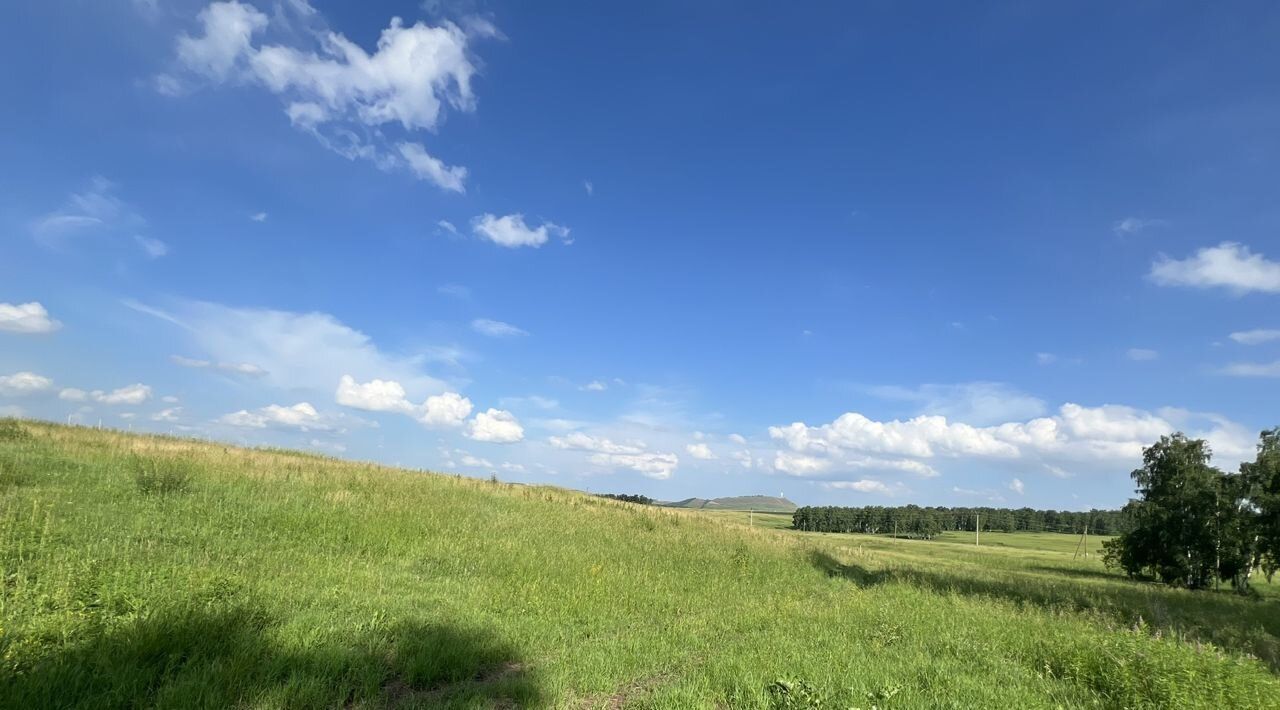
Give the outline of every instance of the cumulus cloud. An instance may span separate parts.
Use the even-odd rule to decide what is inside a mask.
[[[376,379],[366,383],[358,383],[349,375],[342,375],[334,397],[338,404],[368,411],[387,412],[395,412],[405,414],[411,413],[415,407],[406,399],[405,389],[398,382]]]
[[[409,416],[430,427],[452,427],[461,426],[472,411],[472,404],[470,400],[454,392],[448,392],[428,397],[421,405],[415,405],[408,400],[404,387],[397,381],[376,379],[361,384],[349,375],[342,375],[334,399],[341,405],[368,411],[400,413]]]
[[[717,458],[706,443],[688,444],[685,448],[687,453],[693,458],[701,460],[713,460]]]
[[[1015,493],[1022,496],[1024,493],[1025,487],[1022,481],[1018,478],[1014,478],[1008,483],[1008,488]]]
[[[81,389],[75,388],[64,388],[59,393],[59,398],[65,401],[78,402],[86,401],[89,397],[89,393]]]
[[[1280,340],[1280,329],[1255,329],[1247,331],[1234,332],[1229,335],[1230,339],[1240,344],[1249,345],[1256,345],[1277,340]]]
[[[800,423],[769,428],[770,437],[787,447],[775,455],[774,469],[793,475],[816,475],[844,467],[886,467],[906,471],[930,459],[1035,460],[1058,467],[1064,462],[1088,462],[1096,465],[1121,466],[1137,463],[1144,447],[1177,429],[1208,440],[1217,455],[1236,462],[1249,455],[1247,428],[1218,416],[1167,408],[1155,413],[1119,405],[1088,407],[1070,403],[1062,405],[1055,415],[979,427],[951,422],[942,416],[924,415],[908,420],[875,421],[853,411],[818,427]],[[919,476],[937,475],[931,466],[914,471]]]
[[[37,301],[19,304],[0,303],[0,331],[24,334],[44,334],[51,333],[61,328],[62,324],[58,321],[51,318],[45,307]]]
[[[449,392],[428,397],[421,408],[418,418],[423,424],[432,427],[461,427],[473,409],[473,404],[469,399],[457,393]],[[516,441],[523,437],[523,431],[516,423],[518,431]]]
[[[214,362],[207,360],[189,358],[173,354],[170,358],[171,362],[180,366],[195,369],[207,369],[252,377],[261,377],[267,374],[264,369],[250,363]]]
[[[1225,288],[1237,294],[1251,292],[1280,293],[1280,263],[1268,260],[1261,254],[1253,254],[1247,246],[1232,242],[1224,242],[1215,247],[1202,248],[1192,256],[1178,261],[1162,254],[1152,265],[1149,277],[1157,285],[1202,288]]]
[[[473,320],[471,324],[472,329],[481,334],[491,337],[508,337],[527,336],[528,332],[520,328],[505,322],[489,319],[482,318]]]
[[[469,49],[472,40],[498,34],[487,22],[443,23],[435,27],[422,22],[407,26],[396,16],[382,32],[373,53],[323,25],[323,19],[308,5],[290,4],[292,19],[278,13],[274,20],[252,6],[233,1],[212,3],[198,14],[199,32],[179,37],[176,44],[177,71],[157,77],[157,89],[169,95],[181,95],[195,83],[248,84],[262,87],[280,98],[292,125],[315,136],[324,146],[348,158],[368,160],[381,169],[402,169],[449,192],[465,192],[466,168],[447,165],[418,143],[386,138],[386,126],[395,125],[407,132],[437,130],[448,108],[469,113],[477,106],[472,81],[478,69]],[[319,41],[313,48],[269,43],[260,39],[271,32],[278,19],[281,38],[314,37]],[[310,31],[302,34],[282,32],[290,22],[306,25]]]
[[[728,435],[728,439],[732,442],[739,445],[746,445],[747,441],[742,435],[736,433],[732,433]]]
[[[508,248],[529,247],[539,247],[546,243],[552,235],[569,243],[570,229],[546,221],[537,227],[532,227],[526,224],[523,214],[512,214],[499,217],[486,213],[473,219],[471,224],[473,233],[492,242]]]
[[[268,218],[268,213],[264,211],[256,213],[250,215],[249,218],[252,221],[262,223],[260,222],[265,222]]]
[[[0,376],[0,396],[24,396],[47,392],[53,387],[53,381],[49,378],[30,372],[23,371],[12,375]]]
[[[651,478],[662,480],[669,479],[680,462],[675,454],[650,451],[643,442],[616,443],[607,438],[592,436],[582,432],[573,432],[561,437],[551,436],[548,441],[555,448],[588,452],[588,462],[606,468],[625,468],[633,470]]]
[[[513,443],[521,441],[524,437],[523,428],[514,415],[507,411],[491,408],[483,412],[477,413],[469,423],[465,433],[467,437],[477,441],[493,443]]]
[[[602,392],[607,390],[608,386],[605,382],[598,380],[594,380],[578,388],[583,391],[596,392]]]

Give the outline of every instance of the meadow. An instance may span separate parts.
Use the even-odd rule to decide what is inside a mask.
[[[0,707],[165,708],[390,707],[840,707],[1275,707],[1280,695],[1280,585],[1260,583],[1256,599],[1132,582],[1104,569],[1096,556],[1073,560],[1074,536],[985,534],[983,548],[958,534],[926,541],[788,531],[768,516],[690,511],[621,503],[557,488],[496,483],[279,451],[10,420],[0,425]]]

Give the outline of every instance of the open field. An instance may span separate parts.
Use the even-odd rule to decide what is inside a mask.
[[[1134,583],[1106,572],[1097,560],[1071,560],[1072,536],[991,536],[990,545],[790,532],[742,525],[722,514],[636,506],[547,487],[512,486],[282,452],[23,422],[0,430],[0,707],[492,707],[769,707],[776,699],[769,686],[782,679],[826,697],[828,707],[1266,707],[1280,697],[1280,598],[1275,585],[1260,584],[1260,600]]]

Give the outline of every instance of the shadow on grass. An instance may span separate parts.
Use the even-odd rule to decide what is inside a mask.
[[[1084,579],[1091,579],[1112,582],[1120,582],[1133,581],[1120,574],[1103,571],[1060,567],[1044,565],[1033,565],[1026,568],[1030,571]]]
[[[337,640],[321,640],[301,650],[283,648],[273,640],[271,619],[252,609],[236,607],[218,611],[166,612],[88,636],[81,641],[59,646],[56,639],[40,639],[47,645],[30,653],[7,654],[0,672],[0,707],[119,708],[149,707],[210,708],[258,706],[281,707],[522,707],[546,703],[533,675],[512,648],[487,633],[434,624],[405,623]],[[13,638],[0,640],[0,651],[15,651]]]
[[[1101,574],[1112,585],[1080,584],[1066,576],[1058,580],[1008,571],[973,568],[964,572],[935,571],[919,568],[894,568],[871,570],[855,563],[845,564],[823,550],[812,550],[808,556],[812,565],[830,576],[843,578],[864,588],[890,583],[907,584],[939,593],[999,599],[1056,611],[1089,612],[1099,614],[1121,625],[1132,626],[1141,623],[1162,634],[1193,641],[1209,642],[1218,646],[1256,656],[1274,672],[1280,674],[1280,612],[1275,601],[1241,597],[1233,594],[1178,590],[1154,584],[1136,584],[1118,576]],[[1055,568],[1045,568],[1057,572],[1072,572]]]

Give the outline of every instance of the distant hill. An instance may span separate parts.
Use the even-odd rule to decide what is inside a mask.
[[[798,506],[786,498],[769,496],[736,496],[711,499],[691,498],[679,501],[659,503],[659,505],[668,507],[743,511],[754,510],[760,512],[774,512],[787,513],[794,512]]]

